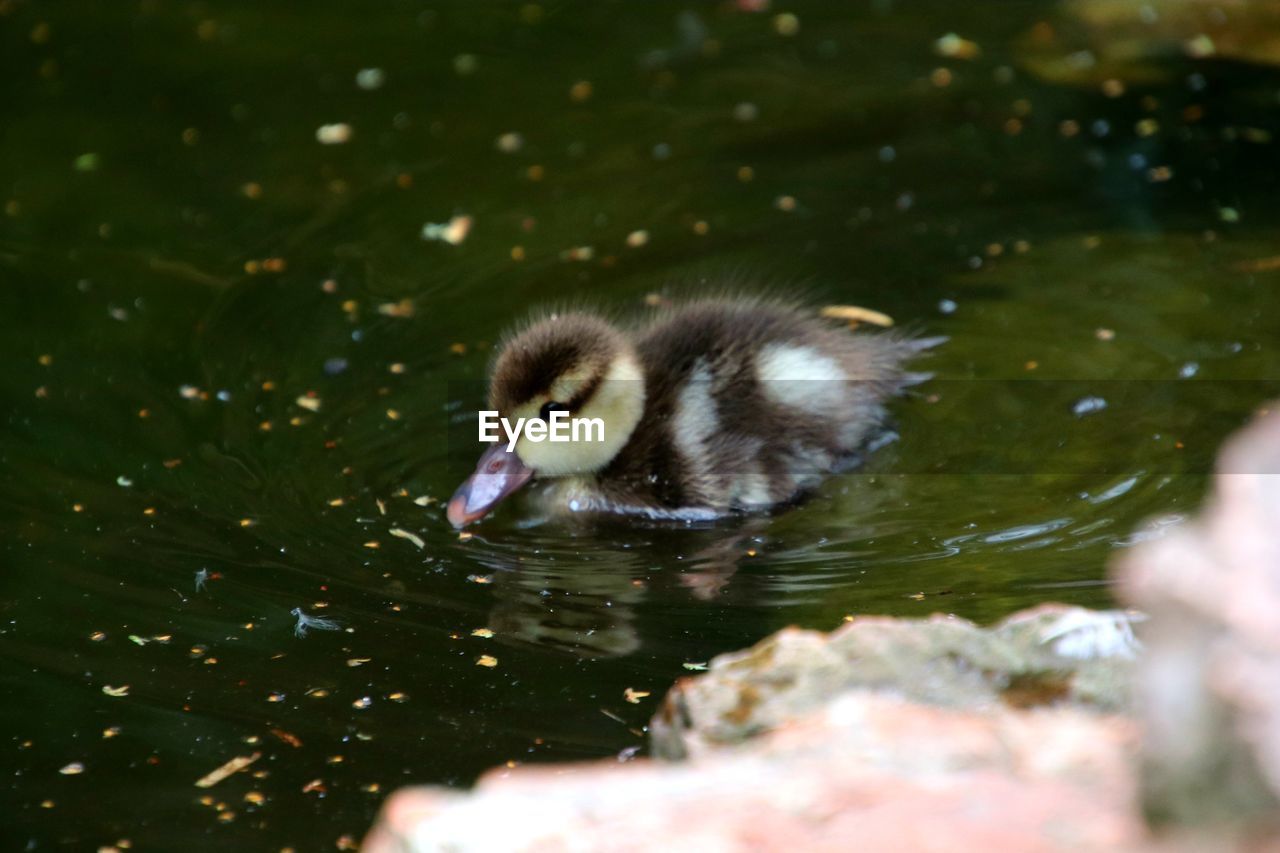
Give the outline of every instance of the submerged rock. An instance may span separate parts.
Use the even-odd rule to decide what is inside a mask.
[[[677,759],[740,742],[817,709],[842,692],[855,689],[887,691],[912,701],[948,708],[982,708],[1002,704],[1019,707],[1066,703],[1108,712],[1126,708],[1135,642],[1130,625],[1136,615],[1047,604],[1012,616],[988,630],[966,620],[940,615],[924,620],[860,616],[830,634],[786,628],[748,650],[715,658],[706,674],[678,681],[651,724],[652,749],[658,757]]]

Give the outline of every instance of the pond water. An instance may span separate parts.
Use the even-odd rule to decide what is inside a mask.
[[[664,690],[716,654],[746,646],[787,624],[831,630],[847,615],[951,613],[985,622],[1046,600],[1108,607],[1107,562],[1114,552],[1195,509],[1220,440],[1280,389],[1275,134],[1280,75],[1259,66],[1171,59],[1116,88],[1032,76],[1022,56],[1028,33],[1065,13],[1052,3],[985,2],[734,3],[475,3],[0,2],[0,502],[3,506],[0,644],[6,849],[131,844],[140,849],[329,849],[359,840],[388,791],[411,782],[464,786],[492,765],[632,755]],[[575,300],[643,314],[649,294],[760,286],[885,311],[910,331],[951,337],[927,362],[936,379],[893,407],[901,438],[791,512],[690,528],[611,522],[529,524],[514,503],[459,540],[441,506],[479,453],[471,437],[492,341],[536,306]],[[245,771],[204,789],[194,783],[232,758],[259,756]],[[342,626],[294,636],[294,607]],[[952,30],[969,40],[942,50],[934,43]]]

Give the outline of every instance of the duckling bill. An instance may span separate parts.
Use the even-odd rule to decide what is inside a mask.
[[[673,306],[647,324],[631,329],[619,328],[599,316],[580,312],[551,315],[515,333],[501,346],[490,375],[489,407],[514,424],[519,418],[549,420],[556,411],[603,423],[602,440],[561,442],[533,440],[525,433],[509,448],[505,439],[491,445],[448,503],[447,518],[457,528],[477,520],[532,479],[549,482],[544,497],[555,510],[608,512],[690,520],[768,509],[795,499],[832,473],[848,467],[884,426],[886,400],[929,375],[906,371],[906,362],[945,339],[907,337],[892,333],[853,333],[793,304],[752,299],[699,300]]]

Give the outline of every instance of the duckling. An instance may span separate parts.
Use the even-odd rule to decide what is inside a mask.
[[[903,363],[945,339],[850,332],[793,303],[757,298],[719,298],[672,304],[646,324],[624,330],[595,314],[576,312],[549,315],[507,337],[491,368],[489,406],[503,417],[551,419],[558,410],[577,418],[599,419],[604,432],[590,440],[536,442],[526,432],[512,444],[501,440],[482,455],[474,473],[456,490],[447,507],[448,520],[457,528],[486,516],[500,501],[533,479],[550,481],[543,498],[555,510],[606,512],[691,521],[774,508],[797,499],[831,474],[855,464],[871,440],[884,431],[886,399],[929,376],[905,371]]]

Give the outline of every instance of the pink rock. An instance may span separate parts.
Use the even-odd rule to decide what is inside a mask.
[[[1197,521],[1169,528],[1118,560],[1116,573],[1121,597],[1151,615],[1144,639],[1149,648],[1138,681],[1146,721],[1144,803],[1152,817],[1183,824],[1275,820],[1280,813],[1280,410],[1263,417],[1232,439],[1220,455],[1211,494]]]
[[[670,764],[651,761],[527,767],[489,772],[470,795],[432,788],[409,788],[393,795],[363,848],[369,853],[400,851],[727,851],[794,850],[814,851],[971,849],[1021,851],[1110,850],[1138,845],[1145,833],[1132,807],[1133,785],[1128,759],[1138,739],[1135,725],[1126,719],[1068,708],[1020,711],[960,712],[915,704],[886,694],[858,691],[845,694],[819,711],[764,736],[747,749],[731,750],[690,763]]]

